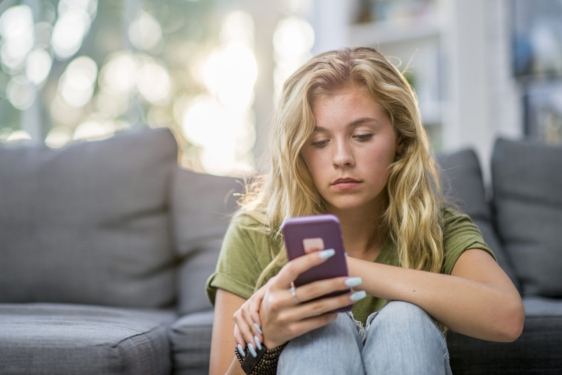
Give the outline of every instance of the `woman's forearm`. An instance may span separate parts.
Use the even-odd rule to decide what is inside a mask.
[[[514,287],[511,291],[509,286],[489,284],[460,277],[407,269],[350,258],[348,262],[351,275],[362,277],[363,281],[361,288],[370,295],[390,300],[400,300],[412,303],[422,308],[435,319],[456,332],[485,340],[496,341],[513,341],[520,335],[524,318],[524,313],[520,299]]]
[[[234,357],[232,362],[225,375],[245,375],[245,373],[242,368],[237,358],[235,357]]]

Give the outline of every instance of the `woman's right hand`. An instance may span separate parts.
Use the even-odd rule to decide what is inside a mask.
[[[334,250],[325,250],[321,251],[315,251],[294,259],[286,264],[264,287],[259,312],[264,342],[267,348],[271,349],[283,344],[296,337],[315,329],[326,325],[336,319],[337,313],[331,311],[350,305],[366,296],[364,291],[346,293],[335,297],[317,298],[336,291],[344,291],[361,283],[360,278],[340,277],[313,282],[296,288],[296,299],[292,295],[290,290],[293,283],[301,273],[324,262],[330,257],[334,255]]]

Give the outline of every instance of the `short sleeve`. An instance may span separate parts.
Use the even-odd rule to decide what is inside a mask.
[[[268,260],[263,257],[268,254],[266,236],[260,228],[263,226],[253,219],[246,216],[238,216],[232,220],[226,233],[221,249],[215,272],[207,279],[206,288],[207,295],[210,301],[214,306],[217,289],[222,289],[232,293],[241,297],[247,299],[253,294],[256,283],[264,267],[264,263],[268,265]]]
[[[476,224],[475,224],[468,215],[459,212],[449,208],[443,209],[443,238],[444,260],[441,273],[446,274],[451,274],[455,264],[464,251],[471,249],[480,249],[488,253],[496,260],[495,256],[484,240],[482,235]]]

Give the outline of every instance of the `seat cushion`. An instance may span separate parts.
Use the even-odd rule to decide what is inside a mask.
[[[170,350],[167,335],[168,327],[175,318],[175,313],[162,310],[140,310],[61,304],[0,304],[0,367],[2,374],[136,374],[168,374],[171,370]]]
[[[492,175],[494,202],[496,210],[498,232],[504,243],[522,287],[522,293],[527,296],[562,297],[562,147],[556,147],[525,141],[513,141],[499,138],[495,145],[492,160]]]
[[[478,375],[482,374],[493,375],[515,374],[522,375],[561,374],[562,370],[562,327],[562,300],[538,298],[524,298],[526,317],[524,330],[519,339],[511,343],[490,342],[471,338],[451,331],[446,335],[450,354],[452,371],[456,375]]]
[[[52,149],[42,145],[16,146],[0,146],[0,258],[0,303],[50,302],[151,308],[170,305],[175,298],[174,254],[170,233],[168,201],[173,171],[177,164],[177,143],[168,128],[127,132],[106,140],[72,144],[60,149]]]
[[[200,312],[186,315],[177,320],[170,328],[169,335],[172,348],[174,375],[207,375],[209,370],[210,352],[213,319],[214,315],[212,310]]]
[[[515,272],[511,261],[496,233],[493,224],[491,209],[486,197],[480,164],[476,154],[472,149],[464,149],[456,152],[438,155],[437,160],[440,166],[442,181],[446,198],[452,203],[471,217],[482,233],[484,240],[493,251],[497,259],[498,263],[510,278],[515,286],[519,288],[519,281]]]

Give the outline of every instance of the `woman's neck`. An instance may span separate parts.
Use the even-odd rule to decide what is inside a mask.
[[[381,218],[382,212],[379,210],[348,210],[344,211],[334,210],[329,211],[338,217],[341,225],[344,245],[349,256],[356,258],[373,261],[383,245],[386,238],[386,231],[382,223]]]

